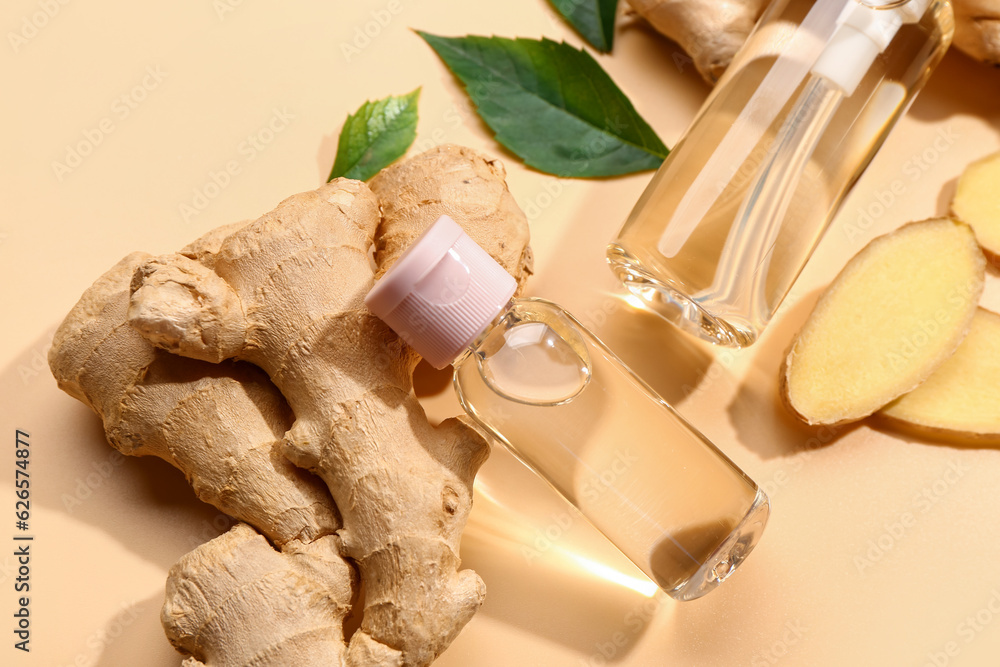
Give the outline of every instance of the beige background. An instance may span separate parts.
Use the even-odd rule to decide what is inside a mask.
[[[823,286],[868,239],[905,222],[942,213],[964,163],[1000,148],[1000,73],[951,53],[844,206],[784,308],[760,343],[738,355],[711,349],[624,305],[603,259],[603,245],[614,235],[651,173],[601,181],[560,180],[525,169],[493,141],[448,72],[410,27],[448,35],[547,36],[580,44],[543,0],[485,3],[454,0],[281,3],[241,0],[163,3],[8,0],[0,11],[5,144],[0,175],[6,208],[0,219],[1,328],[0,386],[7,467],[0,477],[0,665],[179,665],[157,622],[166,571],[179,556],[226,527],[225,519],[196,501],[179,473],[157,460],[122,459],[107,446],[97,420],[84,406],[58,391],[43,362],[51,332],[88,284],[129,251],[170,252],[217,225],[260,215],[289,194],[317,186],[329,171],[341,122],[361,102],[422,87],[418,147],[453,140],[503,157],[511,190],[530,218],[538,272],[528,291],[559,301],[596,329],[617,352],[771,493],[773,516],[758,550],[730,582],[706,598],[685,605],[651,596],[649,585],[542,484],[498,450],[484,471],[464,550],[465,562],[483,575],[489,588],[488,602],[438,663],[443,666],[719,665],[993,665],[1000,661],[1000,493],[1000,451],[956,448],[901,437],[865,424],[832,432],[797,427],[774,400],[779,357]],[[613,57],[598,58],[668,144],[674,144],[708,92],[674,47],[622,16]],[[32,489],[31,654],[13,650],[13,437],[16,427],[30,432]],[[456,411],[442,376],[424,375],[428,404],[437,418]],[[180,211],[232,160],[240,170],[192,216]],[[68,174],[52,166],[89,135],[97,145]],[[277,130],[258,151],[240,144],[270,124]],[[1000,309],[1000,289],[991,275],[986,301]],[[916,521],[902,531],[892,525],[909,511]],[[871,224],[857,222],[865,210],[876,213]],[[905,194],[887,202],[894,183]]]

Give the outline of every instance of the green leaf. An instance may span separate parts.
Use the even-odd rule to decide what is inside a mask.
[[[612,176],[657,168],[667,154],[667,148],[611,79],[588,53],[547,39],[539,40],[472,36],[452,38],[417,32],[432,47],[456,76],[463,82],[481,117],[494,132],[497,140],[534,168],[557,176],[578,177]]]
[[[405,96],[391,96],[375,102],[366,101],[354,114],[348,116],[341,131],[335,160],[328,181],[341,176],[364,181],[370,178],[404,154],[415,140],[417,120],[417,103],[420,87]]]
[[[574,28],[581,35],[596,49],[606,53],[611,51],[613,45],[615,17],[619,0],[548,0],[553,6]]]

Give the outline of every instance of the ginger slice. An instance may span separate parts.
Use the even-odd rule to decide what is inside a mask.
[[[967,333],[984,285],[985,260],[968,225],[945,218],[912,223],[874,240],[852,258],[822,296],[791,347],[782,376],[782,393],[787,406],[809,424],[833,424],[857,420],[869,415],[921,383],[950,357]]]
[[[992,262],[1000,264],[1000,153],[996,153],[969,164],[959,179],[955,195],[951,203],[952,215],[971,226],[980,245]]]
[[[969,332],[952,357],[943,364],[921,385],[881,410],[880,414],[889,424],[920,433],[962,441],[1000,441],[1000,384],[997,379],[1000,375],[1000,314],[978,308]]]

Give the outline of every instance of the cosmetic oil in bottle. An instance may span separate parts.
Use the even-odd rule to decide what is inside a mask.
[[[478,424],[548,482],[645,573],[672,597],[685,601],[702,596],[724,581],[754,548],[768,517],[768,499],[752,480],[639,379],[572,315],[549,301],[531,298],[511,299],[517,283],[448,217],[442,217],[417,240],[367,295],[366,304],[434,367],[454,366],[454,385],[463,407]]]
[[[645,190],[607,254],[611,267],[629,291],[641,298],[650,309],[694,335],[720,345],[741,347],[753,344],[790,289],[843,200],[942,57],[951,41],[954,16],[947,0],[777,0],[770,5],[692,123]]]

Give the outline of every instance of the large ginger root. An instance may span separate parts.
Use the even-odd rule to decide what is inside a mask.
[[[823,294],[791,347],[782,374],[782,392],[786,403],[796,415],[809,424],[835,424],[864,418],[923,382],[952,355],[969,330],[985,281],[985,259],[969,226],[946,218],[912,223],[874,240],[849,262]]]
[[[768,0],[629,0],[630,5],[659,32],[679,45],[691,58],[698,71],[708,83],[714,84],[725,70],[768,4]],[[1000,0],[953,0],[955,23],[954,46],[977,60],[995,65],[1000,64]]]
[[[486,452],[485,440],[462,423],[451,419],[435,429],[428,424],[411,390],[410,375],[418,359],[361,304],[373,280],[366,253],[376,233],[400,239],[432,223],[438,208],[467,223],[470,234],[519,278],[530,270],[526,221],[503,184],[503,168],[466,149],[441,147],[416,158],[441,170],[438,174],[408,173],[406,161],[379,176],[386,217],[380,220],[378,200],[364,184],[343,179],[289,199],[251,225],[214,232],[178,255],[144,259],[134,275],[128,317],[134,329],[123,327],[124,309],[103,310],[96,299],[83,299],[68,319],[99,321],[104,331],[123,329],[132,348],[103,340],[99,331],[89,353],[67,353],[60,344],[53,355],[57,377],[94,376],[87,392],[108,382],[114,387],[141,384],[147,360],[132,362],[139,349],[149,352],[147,341],[132,336],[138,332],[157,345],[195,359],[163,358],[214,369],[203,373],[211,378],[242,363],[208,364],[237,356],[263,368],[289,401],[297,419],[282,441],[284,455],[321,475],[342,514],[343,527],[335,536],[319,537],[357,565],[366,590],[362,628],[352,636],[343,661],[349,665],[426,665],[439,655],[481,604],[484,585],[472,571],[459,571],[458,540],[470,507],[472,479]],[[230,632],[254,633],[256,647],[285,645],[290,629],[265,620],[254,599],[210,593],[275,577],[283,581],[297,566],[287,564],[317,539],[301,529],[277,551],[239,546],[247,535],[217,537],[180,563],[170,585],[163,619],[172,643],[197,657],[189,663],[217,666],[287,664],[284,658],[244,651]],[[232,428],[254,410],[216,409],[211,401],[181,400],[190,410],[106,410],[104,404],[64,381],[66,389],[99,411],[109,433],[131,433],[180,420],[193,425],[191,433],[171,432],[166,444],[170,452],[187,452],[198,430],[214,419],[220,430]],[[340,627],[343,597],[325,613],[314,595],[281,596],[295,588],[284,582],[274,604],[300,619],[333,616],[322,624]],[[193,465],[188,477],[207,476],[205,486],[218,490],[217,479],[203,469],[230,463],[209,441],[203,448],[217,455]],[[343,641],[328,642],[311,664],[327,664]],[[382,244],[378,262],[383,270],[399,254]],[[239,500],[242,486],[230,484],[227,495]],[[206,630],[203,621],[218,617],[218,630]],[[337,586],[338,595],[347,595],[351,587]]]
[[[246,363],[211,364],[177,357],[157,350],[126,323],[132,274],[149,256],[143,253],[133,253],[119,262],[88,289],[55,333],[48,361],[60,388],[90,406],[102,419],[109,442],[125,455],[156,455],[183,471],[199,498],[231,516],[254,525],[279,546],[293,539],[311,540],[336,531],[340,525],[327,488],[280,456],[280,439],[291,424],[291,415],[284,398],[260,370]]]
[[[915,390],[904,395],[881,410],[879,415],[894,426],[934,437],[942,437],[950,441],[976,442],[1000,442],[1000,315],[980,308],[973,319],[970,331],[953,356],[943,364]]]
[[[330,494],[320,480],[291,464],[280,452],[280,439],[293,421],[286,401],[262,371],[247,363],[212,364],[174,356],[154,348],[125,322],[133,273],[150,256],[135,252],[118,263],[87,290],[56,332],[49,362],[60,387],[93,408],[102,419],[109,441],[125,455],[156,455],[184,472],[200,499],[235,517],[254,525],[276,545],[294,554],[304,550],[331,549],[340,525]],[[344,654],[342,629],[339,638],[327,628],[339,628],[353,596],[351,568],[342,560],[324,566],[324,574],[307,587],[303,573],[293,581],[283,581],[292,565],[261,536],[239,523],[230,533],[204,545],[181,561],[168,582],[168,603],[163,613],[164,627],[177,648],[217,666],[292,663],[259,661],[285,655],[299,644],[314,657],[293,663],[305,667],[327,665],[333,648]],[[204,592],[191,584],[205,568],[201,564],[222,564],[222,555],[231,552],[247,562],[210,571],[242,576],[244,613],[219,613],[219,608],[234,602],[211,594],[213,582],[207,582]],[[295,633],[293,624],[271,625],[277,609],[301,623],[323,629],[323,641]],[[217,643],[218,631],[234,635],[242,628],[243,642]],[[236,536],[251,545],[234,550]],[[202,664],[192,657],[185,664],[189,667]],[[268,594],[250,598],[249,591],[262,591]],[[293,583],[303,595],[291,595]],[[271,566],[271,574],[255,568]],[[264,643],[245,641],[248,636]],[[226,654],[212,652],[216,646]]]
[[[297,419],[285,437],[285,452],[294,462],[319,474],[327,484],[343,518],[343,554],[356,562],[366,585],[365,613],[360,633],[403,653],[407,664],[428,664],[482,604],[484,585],[472,571],[459,571],[458,540],[470,505],[472,480],[486,452],[481,436],[454,419],[434,429],[427,422],[410,388],[413,356],[361,303],[373,282],[366,255],[380,221],[377,199],[363,183],[338,179],[325,187],[284,200],[277,209],[227,238],[209,266],[179,255],[149,260],[139,269],[128,320],[153,343],[185,356],[216,361],[237,356],[263,368],[286,397]]]

